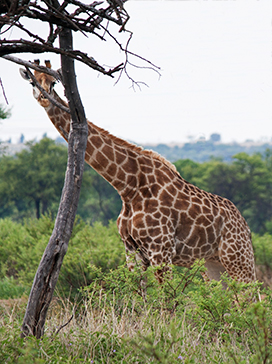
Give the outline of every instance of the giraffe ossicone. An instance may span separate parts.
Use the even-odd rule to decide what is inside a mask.
[[[232,202],[226,199],[200,189],[183,179],[172,164],[155,152],[146,150],[114,136],[88,121],[88,138],[85,156],[85,161],[112,185],[118,192],[122,200],[122,209],[117,221],[118,229],[125,246],[129,268],[134,268],[130,256],[136,253],[136,258],[140,260],[144,270],[150,265],[158,266],[174,264],[180,266],[189,267],[198,259],[205,259],[205,265],[207,269],[206,276],[210,279],[220,280],[221,274],[226,271],[232,278],[245,282],[251,282],[256,279],[254,257],[250,230],[245,220]],[[67,140],[70,128],[70,115],[44,98],[39,90],[33,84],[33,95],[45,110],[48,116],[61,135]],[[58,96],[54,89],[55,79],[45,73],[34,71],[35,78],[43,88],[57,101],[67,107],[67,103]],[[26,70],[20,70],[21,74],[25,79],[30,80]],[[157,279],[161,281],[164,269],[157,271]],[[52,67],[48,60],[45,66]]]

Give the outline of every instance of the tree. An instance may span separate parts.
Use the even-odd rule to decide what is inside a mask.
[[[60,198],[65,172],[65,163],[67,159],[67,148],[62,145],[56,145],[52,139],[44,138],[38,143],[28,143],[28,148],[16,154],[16,156],[3,156],[1,159],[0,182],[0,199],[2,202],[2,209],[9,208],[12,203],[17,207],[18,211],[29,208],[36,210],[36,217],[40,219],[40,215],[46,213],[53,203],[58,203]]]
[[[2,33],[12,32],[14,27],[21,31],[22,36],[17,39],[13,39],[11,34],[0,40],[0,56],[26,66],[28,74],[35,86],[39,88],[42,94],[52,102],[55,102],[39,85],[30,71],[32,67],[39,71],[51,73],[57,79],[63,82],[71,116],[71,128],[68,145],[68,159],[66,177],[60,205],[54,229],[36,274],[30,295],[22,328],[22,336],[35,335],[38,339],[42,335],[47,312],[56,284],[63,259],[68,247],[78,202],[83,170],[83,164],[87,138],[87,129],[86,118],[77,87],[74,66],[75,59],[102,73],[110,76],[119,71],[127,73],[126,67],[129,53],[127,47],[132,34],[130,32],[125,49],[109,31],[109,24],[117,24],[120,31],[124,31],[129,17],[124,8],[122,0],[112,0],[85,4],[77,0],[68,0],[61,3],[57,0],[34,2],[28,0],[16,1],[6,0],[0,7],[0,26]],[[125,62],[110,69],[106,69],[95,61],[93,57],[82,51],[73,49],[73,32],[89,33],[105,41],[105,36],[111,37],[125,54]],[[61,75],[42,67],[10,57],[10,54],[23,52],[34,53],[52,52],[61,55]],[[36,32],[36,20],[47,24],[48,32],[44,37]],[[35,21],[26,27],[23,22],[24,18]],[[58,38],[59,46],[54,45]]]

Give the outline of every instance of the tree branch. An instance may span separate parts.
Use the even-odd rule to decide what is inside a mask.
[[[27,67],[25,68],[30,68],[36,70],[36,71],[46,73],[52,76],[58,81],[62,82],[63,84],[61,73],[52,69],[48,68],[45,66],[41,66],[36,64],[29,61],[26,61],[22,59],[10,55],[6,55],[1,57],[3,58],[10,61],[15,63]]]
[[[93,69],[98,71],[103,74],[113,77],[113,73],[118,72],[122,68],[123,64],[121,64],[112,69],[107,70],[103,67],[98,64],[93,57],[89,57],[87,54],[82,52],[78,50],[65,50],[60,48],[54,47],[49,44],[41,44],[21,39],[19,40],[0,40],[0,57],[11,54],[18,53],[41,53],[48,52],[68,56],[87,65]]]

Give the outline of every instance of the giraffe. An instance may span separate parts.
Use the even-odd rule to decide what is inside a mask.
[[[113,186],[120,195],[122,202],[122,208],[117,221],[118,230],[125,247],[128,267],[132,271],[136,262],[131,260],[131,255],[135,255],[136,260],[140,261],[145,271],[150,265],[160,267],[155,274],[159,282],[163,282],[163,276],[171,264],[190,268],[196,259],[204,259],[206,268],[205,277],[209,280],[213,279],[220,280],[221,274],[225,272],[234,279],[248,283],[256,280],[254,257],[250,230],[245,220],[232,202],[227,199],[200,189],[182,178],[173,164],[155,152],[144,149],[112,135],[108,132],[88,121],[88,138],[85,157],[85,161]],[[34,97],[45,110],[49,118],[61,135],[67,140],[70,128],[70,115],[47,100],[33,84],[27,71],[20,69],[21,76],[32,83]],[[63,105],[68,106],[67,102],[60,98],[53,87],[56,81],[53,77],[45,73],[34,71],[36,79],[44,89],[56,100]],[[46,67],[51,67],[50,61],[46,61]]]

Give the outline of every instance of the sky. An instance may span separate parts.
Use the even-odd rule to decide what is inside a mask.
[[[220,133],[223,142],[242,142],[246,140],[263,141],[272,141],[272,0],[206,0],[152,1],[130,0],[124,5],[130,16],[127,28],[134,32],[130,45],[130,51],[138,54],[160,67],[159,74],[151,70],[132,67],[127,68],[131,77],[148,85],[141,84],[141,89],[131,87],[131,82],[124,74],[116,84],[117,76],[113,79],[102,75],[77,62],[76,71],[79,90],[88,119],[97,125],[124,139],[141,144],[153,144],[164,143],[181,144],[193,139],[204,138],[208,139],[212,133]],[[17,142],[22,133],[27,140],[40,139],[45,132],[49,137],[56,138],[58,133],[43,110],[33,98],[31,86],[21,78],[18,71],[19,66],[0,58],[0,75],[12,116],[0,123],[0,137],[2,141],[12,138],[12,142]],[[103,42],[92,36],[88,38],[77,34],[74,38],[74,49],[80,49],[92,56],[100,63],[112,67],[123,61],[124,57],[113,42]],[[61,66],[57,55],[40,54],[40,60],[51,59],[54,70]],[[18,55],[25,60],[37,59],[37,55]],[[130,58],[131,62],[139,66],[148,66],[135,58]],[[125,36],[117,33],[118,39],[125,45]],[[0,105],[6,104],[0,87]],[[63,96],[62,86],[59,84],[56,91]],[[15,37],[17,32],[13,31],[10,37]]]

